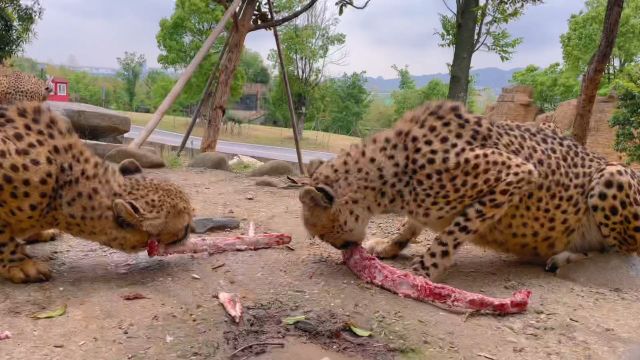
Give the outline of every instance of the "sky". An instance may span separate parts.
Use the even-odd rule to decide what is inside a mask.
[[[116,58],[129,51],[145,54],[148,66],[159,67],[156,60],[159,53],[155,37],[160,19],[172,15],[174,0],[40,0],[45,10],[42,20],[37,25],[37,39],[26,47],[25,55],[41,61],[58,64],[92,66],[117,68]],[[368,76],[394,77],[395,73],[391,68],[392,64],[408,65],[411,73],[416,75],[447,72],[446,63],[451,61],[453,50],[439,47],[434,32],[439,28],[438,15],[447,11],[441,0],[372,0],[365,10],[347,9],[341,17],[337,30],[346,34],[345,58],[340,65],[332,65],[328,69],[330,75],[338,75],[344,72],[366,71]],[[495,54],[479,52],[473,56],[473,68],[495,67],[506,69],[534,64],[543,66],[562,60],[559,36],[566,31],[569,17],[583,8],[584,0],[546,0],[544,4],[527,8],[524,15],[507,27],[513,35],[524,39],[511,60],[503,64]],[[249,48],[262,54],[266,58],[266,54],[275,47],[272,32],[259,31],[250,33],[245,44]]]

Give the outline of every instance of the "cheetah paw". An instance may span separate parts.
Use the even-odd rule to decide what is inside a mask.
[[[547,262],[545,267],[545,271],[553,273],[557,273],[560,268],[570,263],[578,261],[589,257],[589,253],[575,253],[567,251],[564,251],[549,258]]]
[[[51,273],[48,265],[36,261],[31,259],[27,259],[16,265],[7,266],[7,265],[0,268],[0,275],[14,283],[29,283],[45,281],[49,280],[51,277]]]
[[[399,253],[399,249],[387,239],[373,238],[366,241],[363,246],[369,253],[377,257],[382,259],[387,258],[391,258],[396,257]]]

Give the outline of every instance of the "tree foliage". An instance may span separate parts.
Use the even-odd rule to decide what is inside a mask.
[[[39,0],[31,0],[30,2],[18,0],[1,0],[0,5],[0,65],[6,60],[22,51],[23,47],[36,35],[35,30],[35,24],[42,17],[43,9]]]
[[[522,38],[516,37],[512,37],[505,27],[509,23],[519,18],[524,12],[525,6],[538,4],[542,2],[541,0],[486,0],[480,2],[476,12],[473,53],[481,50],[497,54],[502,62],[510,60],[514,53],[517,46],[522,43]],[[450,12],[447,14],[439,14],[441,26],[441,30],[436,32],[440,40],[439,45],[443,47],[453,47],[455,46],[460,13],[459,6],[451,7],[445,0],[445,4]],[[461,0],[455,2],[458,4]]]
[[[397,74],[400,79],[399,89],[392,92],[391,97],[393,101],[394,109],[394,113],[397,118],[401,116],[407,111],[412,109],[420,105],[426,101],[432,100],[447,99],[448,85],[440,80],[434,79],[421,88],[417,88],[415,83],[406,65],[403,69],[393,64],[392,68],[397,72]]]
[[[628,66],[624,69],[622,75],[616,82],[615,86],[617,89],[619,97],[618,109],[610,121],[610,125],[616,128],[616,137],[614,145],[614,149],[627,155],[629,162],[640,162],[640,64],[636,64]]]
[[[264,63],[262,58],[259,53],[252,51],[246,48],[241,58],[239,67],[241,71],[243,71],[246,77],[246,81],[252,83],[256,83],[269,84],[271,77],[269,70]]]
[[[127,98],[129,109],[134,110],[135,108],[135,104],[137,85],[140,78],[146,62],[145,56],[142,54],[139,55],[134,52],[126,52],[122,58],[118,57],[117,59],[120,69],[117,76],[124,82],[124,88]]]
[[[559,63],[554,63],[545,68],[541,68],[534,65],[529,65],[524,69],[514,73],[511,82],[516,84],[532,86],[534,93],[534,100],[537,106],[546,112],[555,110],[561,102],[578,97],[580,90],[580,83],[575,74],[565,68]]]
[[[571,16],[567,33],[561,35],[561,40],[564,62],[567,68],[575,74],[582,74],[586,69],[591,57],[599,46],[607,2],[606,0],[586,0],[586,9],[576,14]],[[608,64],[605,79],[608,83],[612,82],[618,72],[631,63],[637,62],[640,56],[640,23],[638,16],[640,12],[640,0],[627,0],[620,19],[620,23],[615,46],[612,55],[612,61]]]
[[[160,22],[160,29],[156,36],[157,43],[160,50],[158,61],[163,67],[181,71],[189,64],[204,42],[223,15],[226,8],[217,2],[208,0],[176,0],[173,14],[168,18],[163,18]],[[178,103],[183,104],[194,104],[198,102],[212,70],[216,65],[226,37],[224,35],[219,37],[212,49],[197,69],[183,91],[174,107],[179,107]],[[235,71],[231,91],[230,102],[237,100],[242,95],[242,86],[245,80],[245,71]]]
[[[329,79],[326,83],[326,90],[327,97],[325,100],[326,117],[329,121],[321,122],[319,130],[335,133],[356,136],[361,135],[361,131],[360,124],[366,113],[371,103],[371,97],[369,91],[365,88],[366,78],[364,72],[358,73],[355,72],[349,75],[343,74],[341,78]]]
[[[346,39],[345,35],[336,31],[339,21],[336,15],[332,13],[326,2],[322,1],[294,20],[279,28],[285,66],[289,79],[299,131],[303,129],[306,120],[313,121],[313,111],[313,99],[317,97],[316,90],[324,79],[326,65],[333,63],[337,63],[341,60],[339,52]],[[282,85],[278,82],[270,102],[271,118],[278,116],[290,122],[290,115],[285,116],[281,110],[286,107],[286,99]],[[272,50],[268,58],[274,65],[278,64],[276,51]],[[285,5],[296,6],[298,2],[294,0],[278,2],[285,9]]]

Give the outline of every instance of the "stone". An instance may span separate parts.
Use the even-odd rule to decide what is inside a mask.
[[[499,95],[496,103],[487,107],[485,118],[495,121],[509,121],[521,123],[525,123],[534,121],[536,116],[540,111],[533,101],[533,90],[530,86],[516,85],[509,87],[503,88],[501,94]]]
[[[162,168],[166,166],[165,162],[160,156],[155,153],[145,149],[135,149],[121,146],[112,150],[105,155],[105,160],[115,163],[119,163],[124,160],[131,159],[135,160],[144,168]]]
[[[275,179],[268,177],[263,177],[257,180],[256,180],[255,184],[256,186],[273,187],[278,187],[284,184],[281,183],[281,182]]]
[[[192,233],[199,234],[204,234],[208,232],[218,230],[223,231],[229,229],[236,229],[240,227],[240,223],[237,219],[231,218],[198,218],[193,220],[194,226]]]
[[[195,168],[201,168],[221,170],[228,171],[230,170],[227,158],[225,155],[219,153],[213,152],[205,152],[199,154],[194,157],[188,165],[188,167]]]
[[[130,118],[114,111],[100,107],[88,104],[69,102],[57,102],[47,101],[46,103],[53,110],[62,114],[71,122],[72,126],[76,132],[82,139],[93,140],[115,137],[126,134],[130,131],[131,123]]]
[[[256,167],[260,166],[264,163],[252,157],[241,155],[236,155],[230,162],[229,160],[229,165],[233,165],[239,163],[243,163],[251,166],[255,168]]]
[[[278,176],[293,175],[293,168],[290,163],[282,160],[273,160],[268,162],[267,162],[250,172],[249,175],[250,177],[273,176]]]
[[[118,144],[88,140],[83,140],[84,144],[96,155],[104,159],[107,154],[114,149],[124,147],[122,144]],[[154,148],[144,146],[140,148],[145,151],[149,152],[153,154],[157,154]]]

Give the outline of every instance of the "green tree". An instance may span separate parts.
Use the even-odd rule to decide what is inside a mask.
[[[315,91],[324,79],[325,69],[328,64],[337,63],[341,60],[339,52],[346,39],[345,34],[337,32],[338,18],[330,10],[326,2],[321,2],[294,20],[279,28],[284,60],[289,77],[295,111],[298,122],[299,137],[301,137],[307,115],[311,113],[312,101],[315,95]],[[268,58],[277,65],[277,54],[273,49]],[[276,92],[271,105],[280,108],[283,106],[273,103],[279,99],[280,94]],[[282,1],[280,5],[285,6],[287,1]],[[290,123],[290,115],[285,117]],[[296,5],[294,1],[289,5]],[[286,107],[286,96],[284,104]]]
[[[176,0],[174,8],[174,12],[170,17],[161,19],[160,24],[160,29],[156,36],[156,40],[160,51],[158,61],[163,67],[181,71],[187,66],[200,48],[205,40],[221,18],[226,8],[214,1],[204,0]],[[215,45],[195,72],[177,101],[173,106],[172,111],[188,104],[196,104],[199,100],[212,70],[216,65],[226,37],[224,35],[219,37]],[[245,75],[244,71],[236,71],[234,74],[229,102],[235,101],[241,96]]]
[[[533,5],[543,2],[539,0],[456,0],[455,10],[444,1],[451,14],[440,14],[441,30],[436,33],[440,39],[440,47],[454,47],[454,55],[450,70],[451,77],[449,85],[448,98],[466,103],[469,92],[470,71],[473,54],[480,50],[496,53],[502,62],[510,60],[517,46],[522,42],[522,38],[513,38],[506,29],[506,25],[520,17],[527,5]]]
[[[18,0],[2,0],[0,3],[0,35],[0,65],[4,63],[6,60],[22,51],[23,47],[36,35],[35,30],[35,24],[42,17],[43,9],[39,0],[33,0],[29,2]]]
[[[124,82],[124,87],[128,102],[129,109],[134,110],[135,108],[135,104],[137,84],[142,74],[143,69],[146,63],[146,60],[143,54],[138,55],[134,52],[125,52],[124,57],[120,58],[120,57],[117,58],[120,68],[117,76]]]
[[[351,75],[343,74],[341,78],[331,79],[326,82],[328,86],[328,104],[327,109],[328,121],[322,122],[320,130],[334,133],[350,135],[361,135],[360,123],[364,117],[371,103],[371,97],[369,91],[365,88],[366,78],[364,72],[358,73],[349,74]]]
[[[420,105],[426,101],[444,99],[447,97],[448,89],[448,85],[440,80],[436,79],[431,80],[428,84],[421,88],[417,88],[407,66],[400,68],[395,65],[391,66],[397,73],[400,80],[399,89],[392,92],[391,96],[394,106],[394,111],[396,118],[401,117],[405,112],[414,108]]]
[[[534,100],[537,106],[546,112],[555,110],[561,102],[578,97],[580,90],[580,82],[573,72],[569,71],[559,63],[554,63],[543,69],[531,64],[521,71],[515,72],[512,77],[511,82],[515,84],[526,85],[531,86],[534,91]]]
[[[271,76],[267,67],[264,63],[262,58],[259,53],[252,51],[248,49],[245,49],[240,60],[239,69],[244,72],[247,82],[256,83],[268,84],[270,82]]]
[[[629,162],[640,162],[640,64],[634,64],[625,68],[622,72],[622,76],[617,80],[615,85],[619,95],[618,109],[610,121],[610,125],[616,128],[616,137],[614,145],[614,149],[627,155]]]
[[[562,45],[564,63],[568,70],[577,75],[584,73],[591,57],[599,46],[607,2],[606,0],[587,0],[585,5],[586,9],[581,11],[577,14],[570,16],[568,31],[562,35],[560,40]],[[616,41],[610,61],[606,68],[605,81],[610,84],[615,78],[616,74],[626,66],[632,63],[637,62],[640,56],[640,22],[637,15],[640,14],[640,0],[627,0],[622,13]]]

